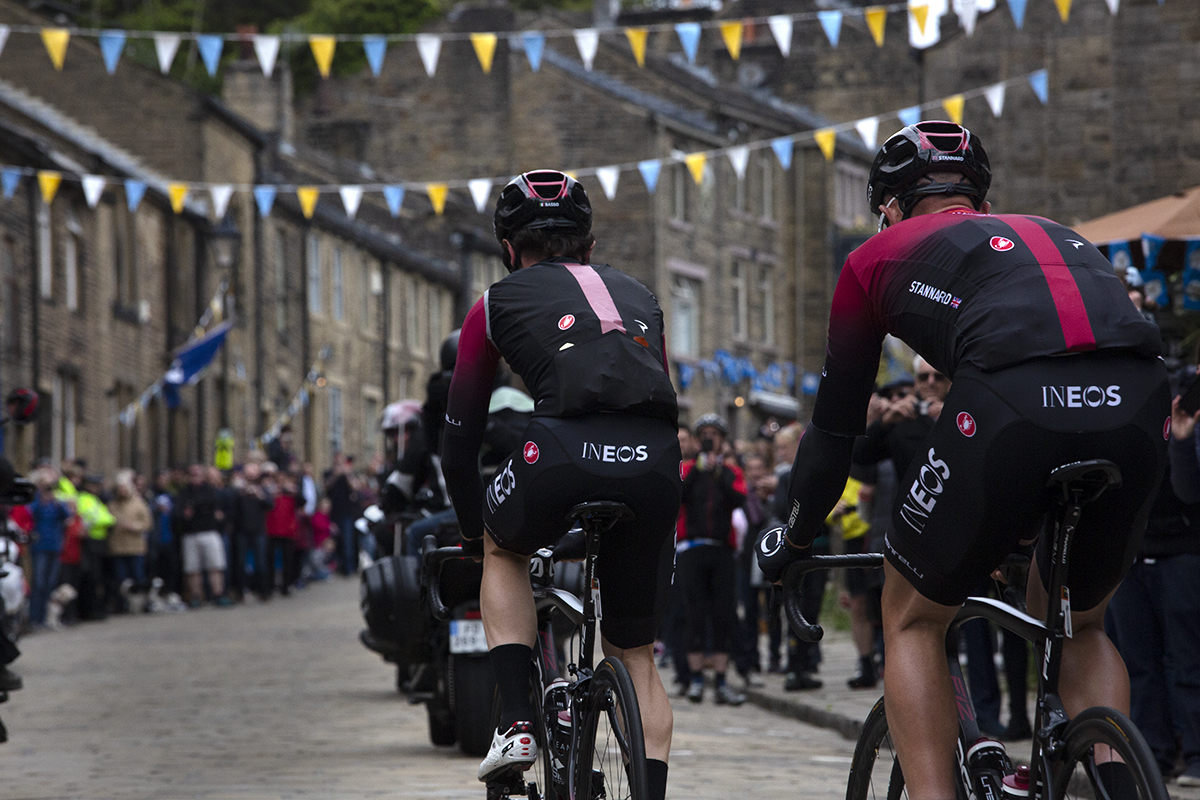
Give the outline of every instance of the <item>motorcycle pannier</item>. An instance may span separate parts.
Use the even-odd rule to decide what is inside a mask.
[[[428,615],[421,609],[421,562],[419,557],[398,555],[381,559],[363,570],[360,589],[361,611],[372,636],[382,644],[395,645],[398,663],[412,663],[424,660],[429,642]]]

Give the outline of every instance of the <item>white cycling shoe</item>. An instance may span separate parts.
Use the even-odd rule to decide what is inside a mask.
[[[519,771],[529,769],[537,758],[537,748],[533,722],[517,721],[505,733],[495,731],[489,752],[479,767],[478,778],[481,782],[487,782],[510,769]]]

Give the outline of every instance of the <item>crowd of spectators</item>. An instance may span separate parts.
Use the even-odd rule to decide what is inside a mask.
[[[89,473],[83,460],[38,464],[28,476],[38,490],[32,504],[9,509],[8,529],[22,544],[22,559],[29,585],[28,632],[35,632],[131,612],[195,609],[205,605],[227,607],[250,601],[264,602],[335,574],[352,577],[372,554],[371,541],[361,541],[352,521],[376,496],[375,473],[356,470],[352,457],[338,455],[333,466],[318,478],[311,464],[300,463],[285,449],[270,454],[253,451],[244,463],[228,471],[196,464],[158,473],[152,480],[125,468],[110,477]]]

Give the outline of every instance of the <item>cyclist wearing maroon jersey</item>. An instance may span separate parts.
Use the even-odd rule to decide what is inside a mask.
[[[481,600],[484,624],[501,701],[501,718],[490,751],[478,770],[482,782],[511,769],[527,769],[537,757],[529,691],[537,622],[528,571],[529,556],[539,548],[551,545],[567,531],[566,514],[574,505],[593,500],[616,500],[632,508],[636,518],[606,532],[596,567],[602,594],[601,644],[606,655],[619,657],[630,671],[642,713],[650,800],[664,798],[672,724],[671,707],[653,661],[653,644],[671,580],[674,530],[681,493],[676,397],[667,370],[662,313],[653,295],[636,280],[609,266],[590,264],[592,211],[584,187],[562,172],[546,170],[521,174],[502,190],[493,222],[510,275],[490,287],[465,317],[448,400],[442,455],[443,471],[466,545],[485,556]],[[484,486],[477,465],[495,372],[501,356],[522,379],[536,403],[522,446],[499,466],[494,478]]]
[[[765,575],[775,581],[789,562],[801,557],[843,489],[855,436],[861,434],[884,335],[894,334],[954,381],[941,414],[919,455],[901,481],[885,543],[884,629],[887,660],[885,687],[888,719],[910,796],[915,800],[948,800],[956,795],[952,755],[957,734],[955,705],[944,654],[944,634],[963,599],[1021,541],[1035,539],[1047,507],[1045,488],[1048,472],[1066,461],[1106,458],[1118,464],[1125,481],[1088,507],[1074,541],[1070,566],[1074,636],[1066,642],[1062,666],[1062,697],[1070,714],[1096,704],[1129,711],[1128,676],[1103,630],[1104,608],[1134,557],[1165,462],[1170,399],[1156,327],[1139,316],[1103,255],[1076,233],[1045,218],[989,214],[990,167],[978,138],[955,123],[930,121],[906,127],[883,144],[870,172],[868,194],[871,209],[880,213],[881,232],[851,254],[840,275],[832,302],[826,363],[812,418],[794,462],[788,526],[763,535],[758,556]],[[1039,543],[1027,594],[1031,614],[1042,615],[1046,602],[1045,569],[1049,542]]]

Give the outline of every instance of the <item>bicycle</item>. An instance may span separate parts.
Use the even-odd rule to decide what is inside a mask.
[[[1116,465],[1101,459],[1064,464],[1051,472],[1047,487],[1053,501],[1042,536],[1052,536],[1048,597],[1061,600],[1049,603],[1044,622],[1017,608],[992,598],[968,597],[946,635],[946,651],[958,711],[959,737],[956,749],[957,793],[959,800],[991,800],[1021,798],[1048,800],[1079,796],[1105,800],[1132,800],[1131,789],[1139,800],[1167,800],[1168,795],[1155,760],[1143,736],[1125,715],[1109,707],[1090,707],[1072,719],[1067,716],[1058,693],[1063,643],[1071,634],[1069,587],[1063,584],[1071,542],[1084,507],[1110,486],[1119,486],[1122,478]],[[958,658],[958,629],[964,621],[981,617],[1041,647],[1030,765],[1014,767],[1001,744],[981,736]],[[880,697],[865,720],[852,758],[846,800],[897,800],[905,795],[904,777],[889,733],[884,700]],[[821,626],[808,623],[800,612],[798,590],[802,576],[810,570],[831,567],[882,567],[881,553],[843,556],[815,556],[790,566],[783,577],[783,602],[795,635],[809,642],[821,639]],[[1107,751],[1095,752],[1098,745],[1108,746],[1125,768],[1103,766]]]
[[[615,501],[596,501],[577,505],[568,513],[568,520],[580,524],[585,542],[582,598],[553,584],[553,562],[573,558],[560,549],[541,549],[531,558],[530,572],[537,612],[538,645],[534,651],[531,690],[539,752],[529,777],[525,772],[513,772],[487,784],[487,800],[523,796],[531,800],[645,800],[647,789],[645,744],[637,697],[628,670],[618,658],[606,657],[593,668],[597,621],[603,616],[595,567],[601,535],[618,523],[634,519],[631,509]],[[554,623],[562,620],[577,639],[577,651],[565,659],[569,679],[562,676]]]

